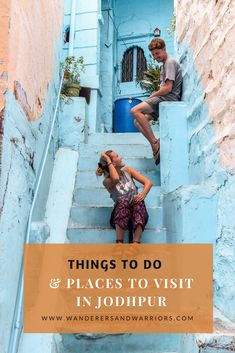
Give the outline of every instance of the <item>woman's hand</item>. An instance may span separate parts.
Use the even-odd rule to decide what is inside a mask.
[[[101,157],[103,157],[106,161],[107,163],[111,162],[111,158],[104,152],[101,153]]]
[[[144,187],[142,191],[136,195],[135,196],[133,200],[137,202],[139,201],[143,201],[151,188],[153,184],[149,179],[138,172],[133,168],[129,167],[126,167],[125,170],[131,177],[139,182],[144,185]]]
[[[144,200],[146,196],[146,193],[143,191],[134,196],[134,199],[133,197],[134,202],[139,202]]]

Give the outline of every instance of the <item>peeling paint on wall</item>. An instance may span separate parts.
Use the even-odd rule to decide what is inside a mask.
[[[28,217],[34,192],[36,176],[40,165],[53,115],[59,86],[59,70],[61,58],[61,39],[63,12],[63,0],[39,1],[17,0],[6,1],[0,0],[0,122],[0,214],[0,310],[1,314],[0,333],[1,351],[7,352],[17,288],[23,253],[23,247]],[[55,152],[57,148],[58,138],[57,124],[55,124],[52,143],[51,143],[38,199],[33,217],[40,221],[44,216],[46,200],[52,171]],[[8,284],[7,292],[5,288],[6,280]]]
[[[1,23],[1,39],[4,43],[0,49],[0,59],[4,62],[3,67],[0,67],[0,74],[4,72],[2,79],[8,78],[8,87],[10,91],[16,93],[16,97],[21,105],[30,121],[38,119],[43,114],[44,104],[48,89],[48,85],[52,79],[54,72],[54,66],[55,52],[53,52],[54,45],[60,38],[62,22],[62,9],[61,2],[42,0],[39,2],[29,2],[25,0],[14,0],[7,6],[0,0],[0,6],[2,13],[0,17]],[[23,96],[27,97],[26,101]]]
[[[28,119],[29,120],[33,120],[33,115],[31,107],[30,107],[28,102],[27,95],[26,91],[22,88],[20,82],[16,81],[14,81],[14,95],[15,97],[19,102],[24,111],[26,116]]]
[[[214,304],[225,315],[233,321],[235,320],[234,308],[235,304],[235,294],[231,284],[234,278],[235,264],[234,250],[235,246],[235,229],[233,213],[232,211],[235,207],[234,175],[235,165],[235,90],[234,86],[235,76],[235,59],[234,48],[235,26],[235,2],[231,0],[217,1],[206,0],[202,2],[194,0],[176,0],[176,24],[178,52],[184,69],[184,100],[188,103],[189,109],[188,125],[189,151],[189,160],[191,183],[202,185],[208,183],[216,187],[217,202],[214,238],[215,242],[214,281]],[[211,229],[212,225],[207,228]]]
[[[187,0],[182,1],[176,1],[177,31],[177,41],[180,42],[184,41],[191,48],[196,69],[205,92],[205,100],[208,106],[209,116],[215,127],[216,131],[216,141],[220,154],[220,158],[222,166],[233,168],[235,164],[235,90],[234,86],[235,76],[234,46],[235,30],[235,2],[232,0],[220,1],[216,2],[207,0],[202,2]]]

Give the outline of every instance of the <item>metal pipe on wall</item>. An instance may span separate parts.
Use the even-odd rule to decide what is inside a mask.
[[[69,39],[70,37],[69,44],[69,56],[73,56],[74,50],[74,44],[75,28],[75,24],[76,10],[77,0],[72,0],[71,3],[71,9],[70,26],[70,34]]]

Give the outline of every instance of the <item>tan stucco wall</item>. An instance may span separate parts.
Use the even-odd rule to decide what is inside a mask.
[[[177,20],[176,31],[176,40],[179,42],[185,42],[192,50],[195,63],[195,67],[198,73],[205,92],[205,99],[208,106],[209,115],[214,124],[216,132],[216,142],[219,149],[221,162],[222,166],[231,168],[235,167],[235,66],[235,0],[175,0],[175,11]]]
[[[0,66],[0,76],[3,71],[7,71],[8,79],[7,86],[10,91],[14,93],[22,106],[28,119],[35,120],[42,114],[48,86],[53,77],[54,71],[55,51],[60,43],[61,30],[63,14],[62,1],[52,0],[29,1],[27,0],[13,0],[7,5],[5,0],[0,0],[0,35],[1,39],[0,54],[0,62],[3,62]],[[1,93],[3,93],[6,82],[1,80],[0,85]],[[4,98],[1,94],[0,103],[3,106]]]
[[[61,58],[61,37],[63,13],[63,0],[0,0],[0,250],[0,352],[7,352],[9,348],[10,336],[13,332],[12,328],[15,303],[23,253],[23,245],[25,241],[27,222],[34,192],[35,184],[42,158],[55,107],[55,101],[58,93],[59,79],[59,65]],[[37,201],[34,216],[41,221],[44,216],[45,205],[53,167],[54,155],[58,145],[58,135],[57,126],[55,126],[49,152]],[[31,122],[38,119],[36,123]]]
[[[9,18],[10,8],[9,3],[5,3],[7,2],[3,0],[0,0],[0,115],[3,110],[5,105],[5,100],[4,93],[7,87],[6,88],[6,83],[4,79],[2,77],[3,73],[7,71],[8,63],[8,38]]]

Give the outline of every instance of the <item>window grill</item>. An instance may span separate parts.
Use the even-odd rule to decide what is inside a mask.
[[[133,60],[134,48],[129,48],[124,54],[122,62],[122,82],[128,82],[133,81]]]
[[[143,74],[144,72],[147,68],[147,64],[143,49],[140,49],[142,48],[135,46],[137,47],[132,47],[126,50],[123,56],[122,65],[121,82],[130,82],[136,80],[138,81],[143,79]]]
[[[137,57],[136,74],[136,81],[143,80],[144,71],[148,70],[147,69],[147,65],[146,60],[143,49],[137,47]]]
[[[66,27],[64,35],[64,43],[69,43],[70,37],[70,27],[68,27],[70,26]]]

